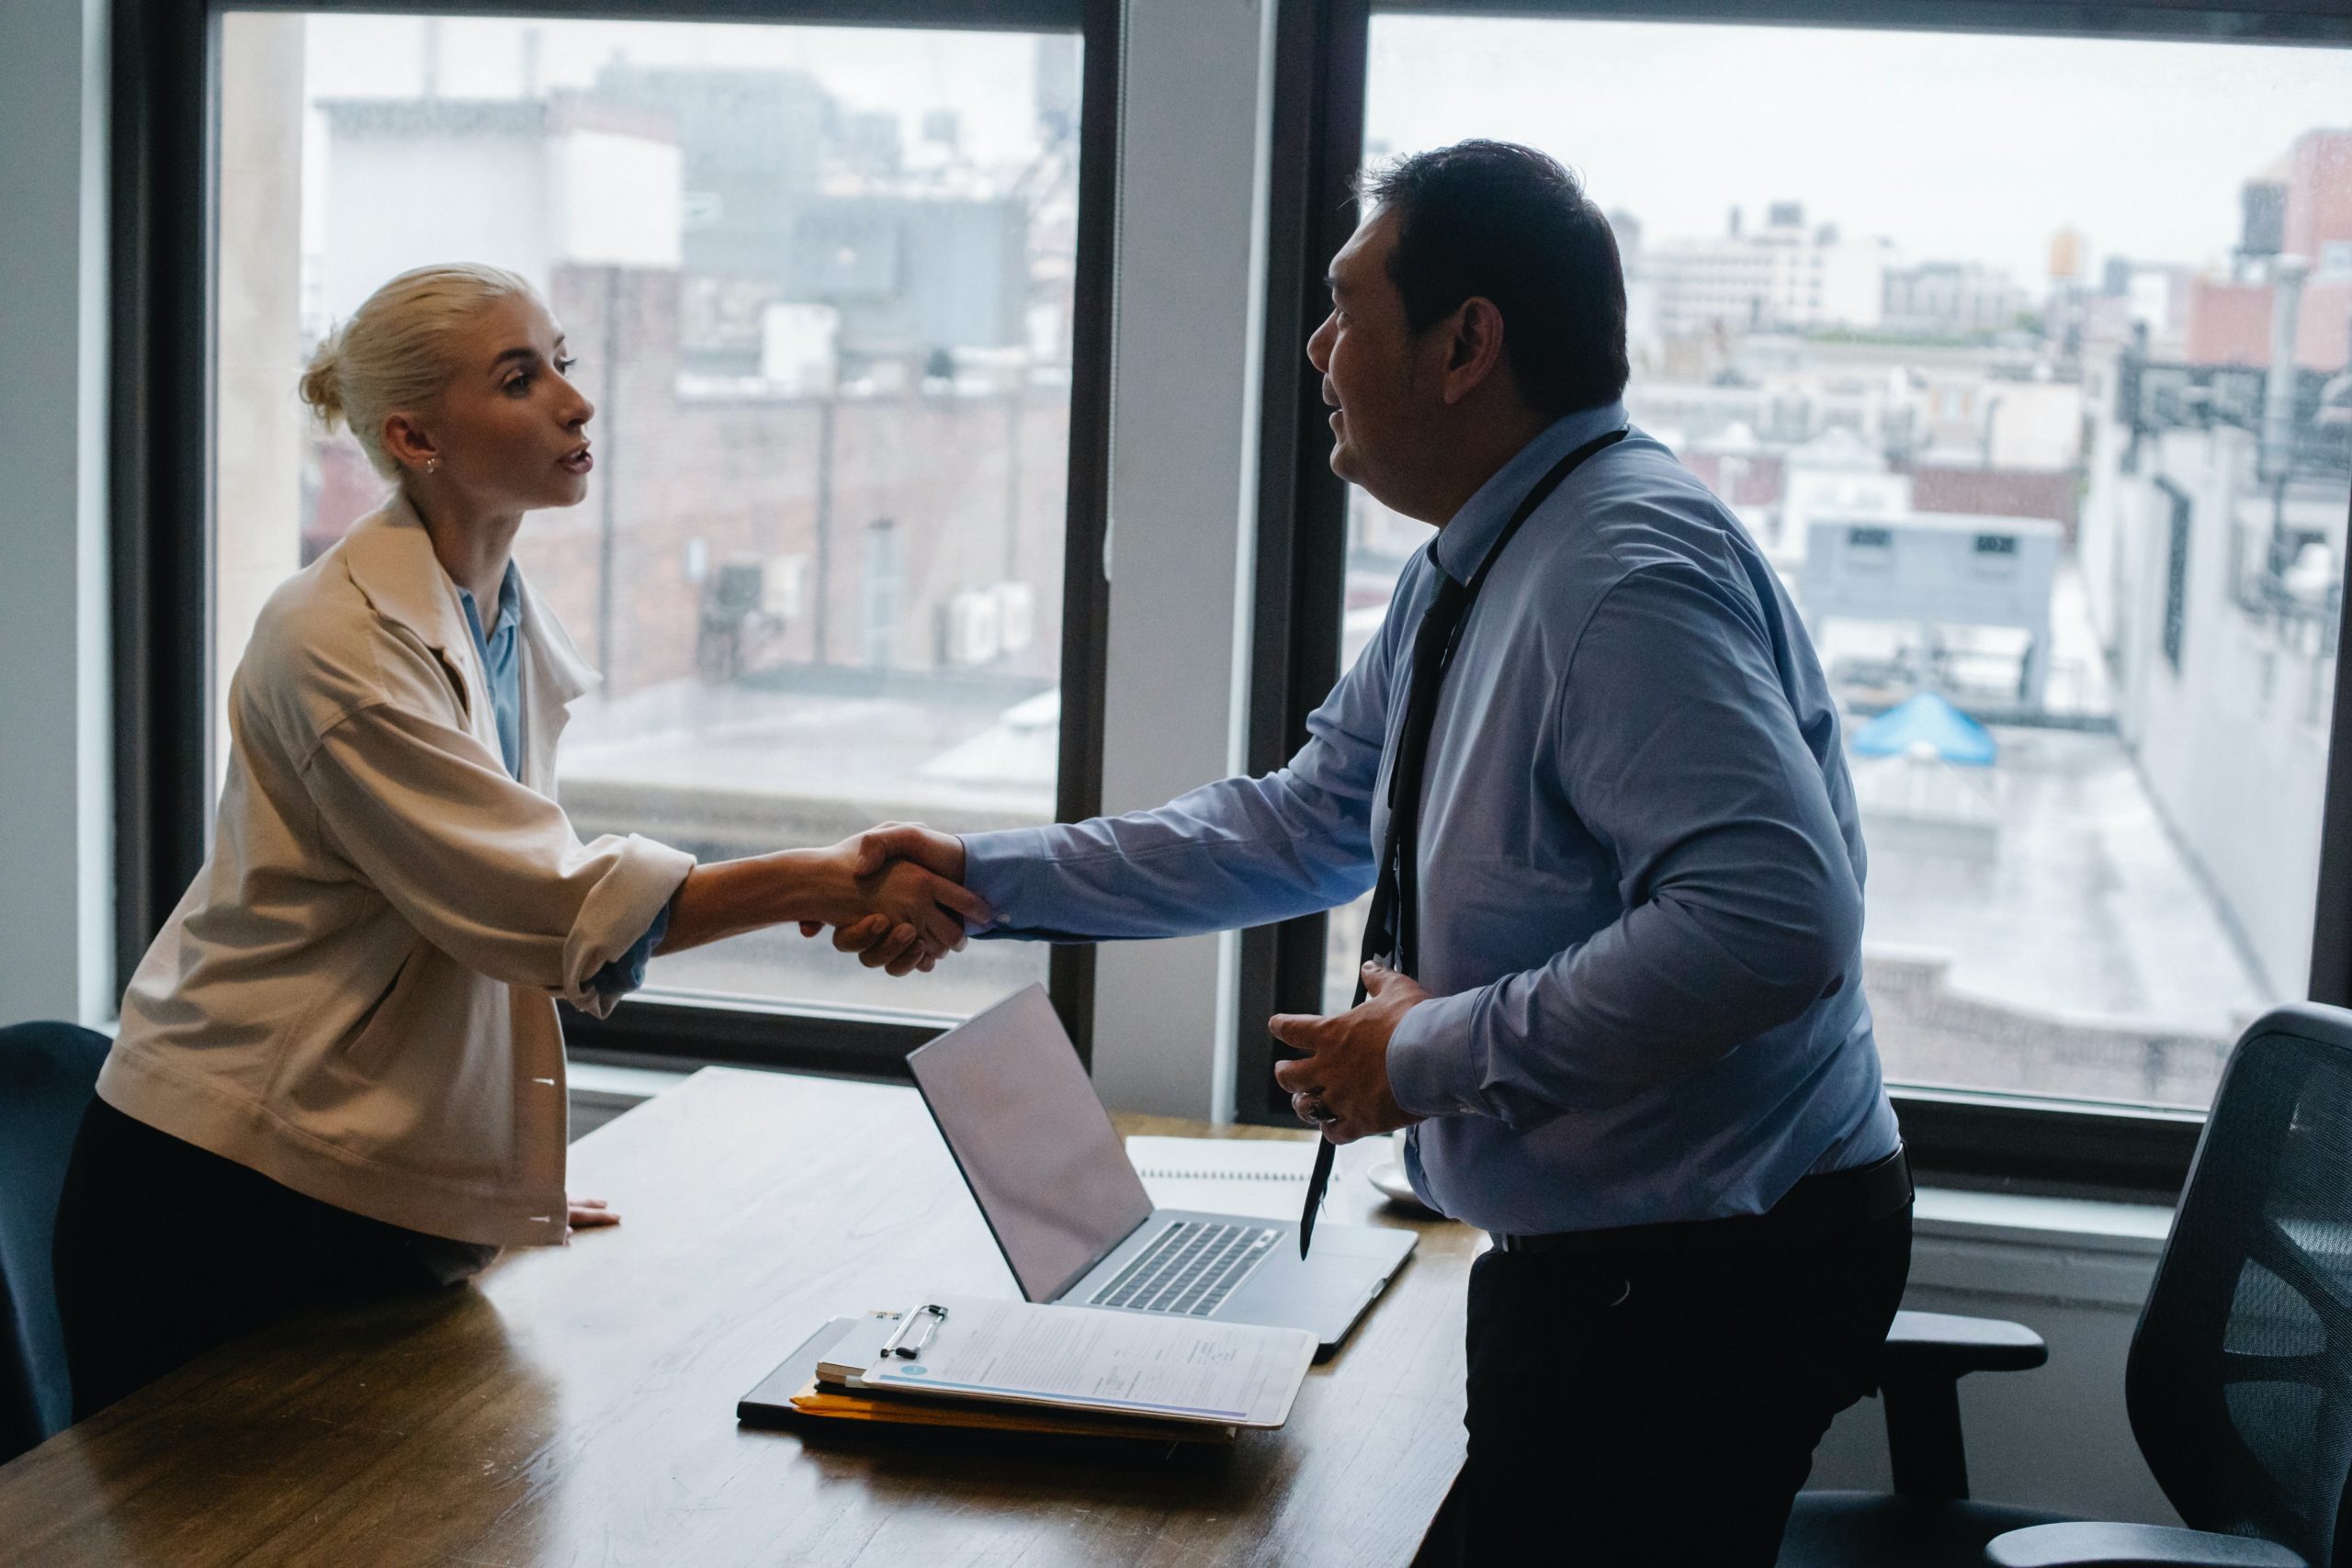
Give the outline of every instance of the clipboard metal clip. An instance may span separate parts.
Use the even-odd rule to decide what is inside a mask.
[[[928,1303],[909,1313],[881,1348],[881,1356],[913,1359],[930,1343],[947,1316],[946,1308],[933,1303]],[[909,1335],[920,1327],[921,1337],[909,1344]]]

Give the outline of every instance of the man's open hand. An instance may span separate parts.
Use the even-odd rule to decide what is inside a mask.
[[[1336,1145],[1387,1132],[1422,1119],[1402,1110],[1392,1094],[1386,1066],[1386,1049],[1399,1019],[1430,995],[1409,977],[1370,963],[1363,965],[1368,999],[1349,1010],[1327,1016],[1283,1014],[1269,1020],[1269,1031],[1283,1043],[1307,1055],[1275,1065],[1275,1077],[1282,1087],[1292,1091],[1294,1111]]]

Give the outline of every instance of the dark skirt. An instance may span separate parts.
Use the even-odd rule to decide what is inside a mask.
[[[215,1346],[298,1310],[439,1288],[444,1275],[434,1266],[435,1250],[452,1245],[362,1216],[301,1194],[243,1165],[175,1138],[94,1098],[81,1123],[62,1190],[54,1240],[55,1284],[78,1422]]]

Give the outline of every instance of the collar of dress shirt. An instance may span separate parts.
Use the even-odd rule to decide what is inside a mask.
[[[1455,581],[1467,583],[1529,490],[1560,459],[1577,447],[1627,423],[1622,400],[1565,415],[1543,431],[1497,470],[1440,530],[1431,550],[1437,565]]]
[[[520,603],[519,598],[519,570],[512,558],[502,579],[495,610],[489,626],[481,625],[480,609],[469,591],[459,585],[460,599],[474,616],[473,630],[478,633],[485,650],[503,630],[513,628],[519,631]]]
[[[520,604],[519,591],[519,569],[511,558],[502,578],[494,620],[485,636],[495,637],[501,628],[514,625],[519,631]]]

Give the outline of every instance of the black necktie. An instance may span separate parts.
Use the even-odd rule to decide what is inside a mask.
[[[1437,591],[1415,634],[1404,716],[1397,733],[1388,781],[1389,818],[1360,956],[1364,962],[1382,959],[1396,972],[1411,976],[1418,965],[1418,820],[1423,794],[1427,757],[1441,688],[1457,646],[1460,627],[1492,567],[1526,519],[1583,461],[1623,438],[1628,432],[1621,427],[1569,452],[1530,489],[1465,584],[1439,569]],[[1319,1207],[1327,1189],[1336,1146],[1327,1138],[1319,1140],[1299,1228],[1301,1258],[1306,1258]],[[1352,1005],[1365,1001],[1368,990],[1360,970]]]

